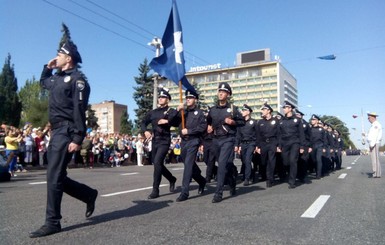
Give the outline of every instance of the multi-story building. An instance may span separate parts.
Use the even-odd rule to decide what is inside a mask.
[[[297,81],[284,67],[279,60],[270,60],[270,49],[261,50],[246,52],[237,54],[237,64],[233,67],[223,67],[219,64],[205,66],[193,67],[186,74],[189,82],[198,88],[200,93],[204,95],[205,101],[210,107],[213,104],[217,95],[217,90],[219,82],[228,82],[232,88],[233,92],[232,98],[235,105],[240,107],[247,103],[255,112],[259,112],[260,108],[264,102],[268,102],[275,111],[281,111],[280,104],[281,106],[286,99],[295,105],[298,105]],[[179,89],[173,82],[164,80],[159,83],[168,88],[173,99],[169,105],[175,107],[179,102]]]
[[[116,102],[112,100],[110,101],[103,101],[102,103],[96,104],[92,104],[91,107],[95,112],[95,116],[98,118],[99,132],[106,133],[119,133],[120,129],[121,117],[125,110],[126,112],[127,110],[127,105],[118,104],[114,103]]]

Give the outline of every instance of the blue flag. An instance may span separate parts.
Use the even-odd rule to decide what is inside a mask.
[[[335,60],[336,58],[336,56],[334,55],[329,55],[325,56],[317,57],[317,58],[325,60]]]
[[[162,38],[162,43],[164,50],[163,54],[158,57],[153,58],[149,65],[152,69],[162,76],[170,80],[179,85],[179,81],[182,81],[182,85],[185,90],[190,90],[196,92],[193,86],[190,84],[185,76],[185,62],[183,52],[183,41],[182,28],[179,17],[177,6],[175,0],[173,0],[172,8],[170,14],[166,28]]]

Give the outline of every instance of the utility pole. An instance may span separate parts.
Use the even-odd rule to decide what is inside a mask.
[[[154,80],[153,98],[153,109],[155,109],[157,108],[158,88],[158,82],[159,74],[155,73],[154,74],[152,79]],[[162,48],[161,39],[157,37],[153,37],[155,38],[147,45],[153,46],[156,48],[155,53],[155,57],[159,57],[160,53],[160,48]]]

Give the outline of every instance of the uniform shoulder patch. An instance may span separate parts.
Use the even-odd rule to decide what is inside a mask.
[[[84,90],[85,86],[85,81],[81,80],[77,80],[76,83],[77,88],[81,91]]]

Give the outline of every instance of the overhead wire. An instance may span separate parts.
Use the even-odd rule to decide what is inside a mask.
[[[124,25],[123,25],[120,23],[97,12],[92,10],[89,8],[73,0],[69,0],[69,1],[78,6],[82,8],[87,10],[88,11],[93,13],[98,16],[103,18],[115,24],[120,26],[125,29],[134,33],[143,38],[147,40],[149,39],[149,37],[142,34],[136,31],[131,29]]]
[[[115,13],[100,5],[90,0],[86,0],[86,1],[99,8],[116,17],[130,24],[147,33],[151,35],[153,36],[151,37],[159,36],[140,26],[125,18]],[[195,55],[185,50],[184,52],[193,57],[193,58],[186,57],[194,62],[195,62],[195,58],[205,63],[206,64],[210,64],[210,62],[206,61],[206,60]],[[70,0],[73,1],[75,0]]]
[[[47,0],[41,0],[52,6],[72,15],[79,18],[104,30],[134,43],[147,49],[154,51],[154,48],[143,44],[116,31],[110,29],[82,16],[51,2]],[[147,39],[147,37],[140,33],[119,23],[104,15],[92,10],[89,8],[72,0],[69,0],[74,4],[88,11],[113,23],[142,37]],[[86,0],[86,1],[108,13],[120,19],[153,36],[158,36],[153,33],[138,25],[117,14],[90,0]],[[188,55],[184,57],[194,63],[202,64],[194,59],[202,60],[206,64],[210,64],[209,62],[185,50],[184,52]],[[192,56],[192,58],[189,57],[189,55]]]
[[[141,43],[134,40],[119,33],[101,25],[94,22],[68,10],[53,3],[48,1],[49,0],[41,0],[52,6],[79,18],[102,29],[106,31],[114,34],[120,37],[130,41],[134,43],[147,49],[152,50],[151,48]]]

